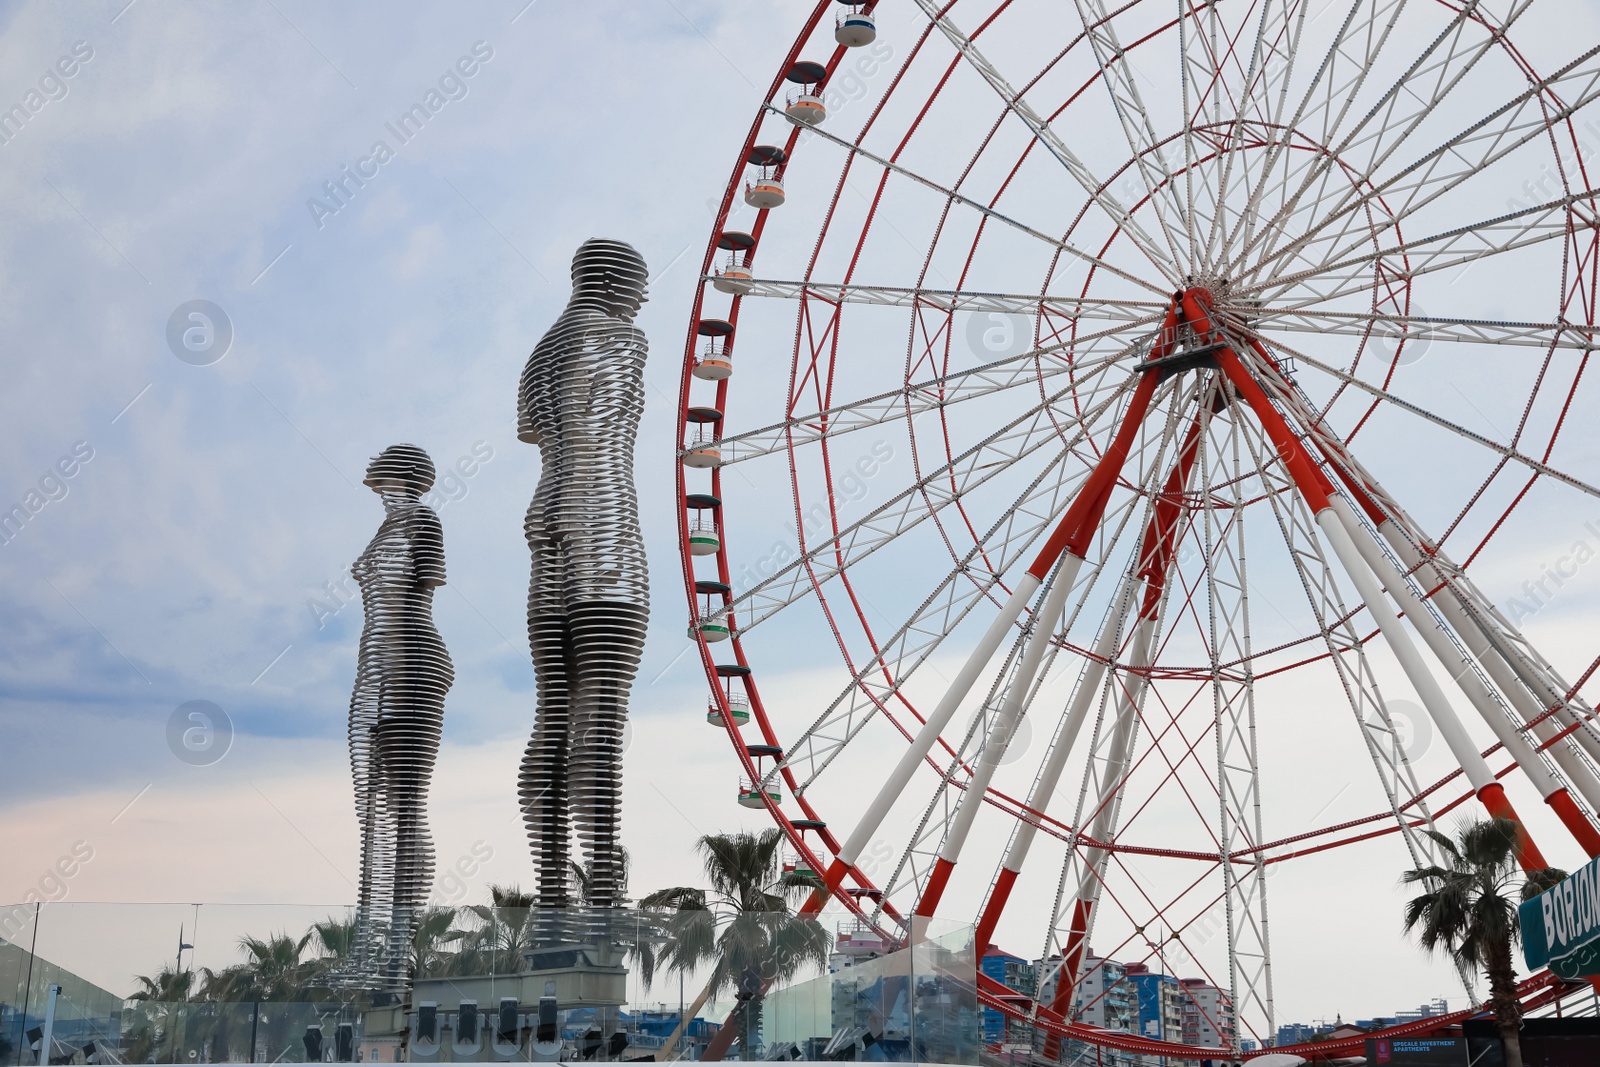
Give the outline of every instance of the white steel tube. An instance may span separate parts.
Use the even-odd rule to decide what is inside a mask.
[[[1156,625],[1155,618],[1141,618],[1136,625],[1129,660],[1135,671],[1118,698],[1112,739],[1095,815],[1089,835],[1097,841],[1106,841],[1115,832],[1118,806],[1116,796],[1124,786],[1131,749],[1135,721],[1142,711],[1142,702],[1147,684],[1152,641]],[[1107,851],[1092,845],[1085,857],[1086,869],[1076,899],[1085,900],[1096,898]]]
[[[1390,595],[1443,667],[1454,679],[1475,709],[1544,798],[1548,798],[1564,785],[1553,776],[1524,736],[1512,726],[1505,713],[1461,651],[1434,622],[1424,605],[1400,571],[1372,538],[1365,536],[1353,509],[1341,496],[1331,497],[1330,506],[1353,535],[1358,552],[1387,588]]]
[[[1374,574],[1366,565],[1349,532],[1333,507],[1321,509],[1314,517],[1378,626],[1390,648],[1475,792],[1496,783],[1494,777],[1400,622],[1386,603]]]
[[[54,1040],[53,1033],[58,999],[63,987],[59,984],[52,983],[48,988],[48,996],[46,1010],[41,1030],[41,1039],[38,1063],[40,1067],[48,1067]]]
[[[1027,802],[1030,809],[1041,812],[1056,789],[1072,749],[1090,710],[1097,701],[1108,664],[1115,654],[1123,626],[1135,600],[1134,589],[1138,582],[1137,576],[1125,578],[1119,601],[1120,607],[1108,616],[1061,725],[1049,756],[1039,772]],[[1002,865],[1004,869],[1020,873],[1037,832],[1036,824],[1023,819],[1018,824]]]
[[[956,862],[995,772],[1009,744],[1014,727],[1026,704],[1035,676],[1063,615],[1066,601],[1075,583],[1084,559],[1069,552],[1064,554],[1032,627],[1016,670],[1002,700],[1000,711],[990,725],[973,775],[960,799],[939,856],[951,864]]]
[[[902,795],[918,766],[922,763],[1015,622],[1022,613],[1042,582],[1031,574],[1024,573],[1016,587],[931,714],[900,758],[837,855],[835,863],[853,867],[897,799]]]
[[[1443,595],[1435,595],[1431,600],[1451,624],[1517,712],[1543,742],[1548,742],[1561,731],[1558,716],[1544,717],[1544,709],[1461,604],[1453,587],[1447,587]],[[1589,734],[1581,730],[1569,735],[1569,742],[1559,742],[1546,749],[1592,808],[1600,812],[1600,780],[1569,746],[1575,736],[1579,745]],[[1408,567],[1415,569],[1425,587],[1432,589],[1445,583],[1437,567],[1421,553],[1392,520],[1386,519],[1377,528]]]

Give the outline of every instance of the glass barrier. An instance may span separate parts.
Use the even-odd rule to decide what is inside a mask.
[[[703,910],[538,910],[467,906],[371,917],[349,907],[53,903],[0,906],[0,1067],[31,1065],[366,1062],[599,1062],[701,1059],[709,1050],[725,1059],[849,1059],[977,1063],[981,1032],[969,927],[943,929],[909,948],[864,925],[832,916],[806,921],[781,913],[729,915]]]
[[[828,974],[778,990],[731,1020],[731,1024],[756,1036],[752,1049],[759,1058],[781,1060],[861,1060],[958,1064],[977,1063],[982,1034],[971,926],[952,927],[919,943],[880,954],[857,945],[855,951],[834,954]],[[873,933],[856,927],[856,938],[877,941]]]

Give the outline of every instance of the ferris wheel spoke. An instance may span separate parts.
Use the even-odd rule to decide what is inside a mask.
[[[1294,358],[1298,364],[1315,369],[1343,383],[1388,403],[1397,408],[1451,432],[1462,439],[1483,447],[1512,462],[1595,497],[1600,497],[1600,489],[1521,452],[1461,426],[1389,391],[1295,349],[1275,338],[1261,338],[1263,342]]]
[[[1295,257],[1310,265],[1305,270],[1280,274],[1268,280],[1236,287],[1233,293],[1275,299],[1275,294],[1287,293],[1294,287],[1310,288],[1316,281],[1331,284],[1332,288],[1312,292],[1296,302],[1297,306],[1308,306],[1371,291],[1373,266],[1387,260],[1406,257],[1405,275],[1411,277],[1468,267],[1490,258],[1569,236],[1569,213],[1582,208],[1589,210],[1592,225],[1594,200],[1600,199],[1600,190],[1587,190],[1531,207],[1373,251],[1318,263],[1303,249]]]
[[[983,601],[994,601],[1000,578],[1033,546],[1075,495],[1083,479],[1062,477],[1071,467],[1063,466],[1054,475],[1040,477],[1021,500],[1002,516],[883,650],[868,663],[791,749],[784,766],[803,766],[806,775],[797,790],[809,789],[875,714],[882,711],[966,615]],[[1105,548],[1087,576],[1079,575],[1060,632],[1071,631],[1107,570],[1106,562],[1142,508],[1142,503],[1154,486],[1147,477],[1143,492],[1107,509]],[[990,688],[959,745],[942,744],[951,762],[938,788],[947,791],[953,778],[964,790],[973,772],[971,743],[985,717],[1000,705],[1000,697],[1025,632],[1020,628],[1010,656],[990,673]],[[1050,641],[1042,671],[1028,691],[1027,702],[1033,702],[1062,647],[1060,641]],[[882,681],[868,677],[882,672]]]
[[[1600,340],[1586,340],[1568,324],[1496,321],[1434,316],[1408,316],[1374,313],[1354,313],[1218,304],[1219,308],[1261,320],[1257,328],[1329,335],[1366,336],[1381,326],[1384,337],[1401,341],[1415,339],[1429,342],[1472,343],[1583,351],[1600,350]]]
[[[974,368],[927,379],[857,401],[796,417],[765,427],[719,438],[723,466],[745,462],[888,423],[913,420],[918,415],[1020,387],[1031,387],[1065,374],[1086,376],[1076,388],[1086,396],[1096,394],[1098,376],[1148,344],[1148,335],[1129,342],[1124,326],[1033,349]],[[1159,317],[1131,325],[1157,325]]]
[[[1275,222],[1246,241],[1242,255],[1250,251],[1258,239],[1266,239],[1266,252],[1286,230],[1282,223],[1295,214],[1305,194],[1334,176],[1335,167],[1351,152],[1363,144],[1361,137],[1370,125],[1376,125],[1364,143],[1370,150],[1364,179],[1370,176],[1411,134],[1428,115],[1463,79],[1497,41],[1493,33],[1462,54],[1455,50],[1462,36],[1474,25],[1477,7],[1465,4],[1369,111],[1345,134],[1337,147],[1310,160],[1297,191],[1285,199]],[[1332,121],[1325,122],[1320,144],[1331,144],[1342,128],[1369,70],[1393,30],[1406,4],[1389,2],[1387,6],[1390,17],[1381,37],[1361,58],[1353,83],[1321,106]],[[1431,90],[1421,91],[1413,84],[1431,75],[1436,79]],[[1331,104],[1334,98],[1342,100],[1337,116],[1332,113]],[[1366,20],[1369,31],[1375,19]],[[1520,9],[1506,23],[1513,22]]]
[[[1351,217],[1372,207],[1379,221],[1375,226],[1380,237],[1413,214],[1475,178],[1488,167],[1537,140],[1548,137],[1551,124],[1569,119],[1600,98],[1600,46],[1596,46],[1553,76],[1535,83],[1503,106],[1380,182],[1374,183],[1375,169],[1387,156],[1355,178],[1331,211],[1277,251],[1268,251],[1254,261],[1248,273],[1253,278],[1298,249],[1311,244],[1331,226],[1342,222],[1349,228]],[[1556,108],[1544,97],[1561,89],[1578,91],[1574,102]],[[1390,200],[1400,203],[1398,209],[1388,207]]]
[[[842,692],[791,748],[784,765],[805,766],[802,789],[810,786],[885,702],[898,697],[899,691],[975,606],[996,599],[1002,578],[1056,521],[1080,487],[1086,471],[1069,462],[1078,444],[1088,439],[1086,428],[1034,480],[1025,491],[976,542],[908,620],[853,676]],[[1109,554],[1133,513],[1131,500],[1111,510],[1105,552]],[[1065,615],[1065,628],[1072,627],[1094,588],[1102,569],[1097,566],[1091,576],[1080,580],[1077,599]],[[1157,398],[1160,403],[1175,394],[1175,384]]]
[[[1178,197],[1169,176],[1173,173],[1139,91],[1137,79],[1101,0],[1075,0],[1096,63],[1144,187],[1146,197],[1175,264],[1188,264],[1188,273],[1192,273],[1195,259],[1195,239],[1191,211]]]
[[[1041,118],[967,36],[945,15],[945,8],[932,0],[915,0],[924,13],[1001,99],[1008,110],[1027,126],[1036,140],[1061,163],[1086,194],[1129,238],[1163,274],[1167,281],[1167,286],[1144,286],[1162,292],[1175,285],[1181,272],[1175,260],[1139,224],[1128,210],[1065,144],[1051,126]]]
[[[1238,93],[1220,173],[1212,190],[1211,222],[1205,239],[1204,262],[1209,269],[1219,261],[1219,244],[1229,229],[1227,219],[1228,197],[1236,166],[1243,167],[1247,191],[1251,186],[1248,155],[1237,150],[1246,121],[1258,120],[1272,127],[1280,123],[1305,23],[1306,5],[1299,0],[1262,0],[1242,89]],[[1192,182],[1194,127],[1197,116],[1208,126],[1226,121],[1221,96],[1224,86],[1223,70],[1229,61],[1237,65],[1233,41],[1219,54],[1216,5],[1206,5],[1212,30],[1209,40],[1194,31],[1186,17],[1180,27],[1180,44],[1185,56],[1185,117],[1186,179]],[[1186,100],[1192,83],[1199,89],[1199,104],[1191,104]],[[1190,39],[1197,39],[1204,48],[1198,55],[1191,55]],[[1253,210],[1254,199],[1247,196],[1243,210]],[[1188,197],[1190,213],[1194,212],[1192,191]],[[1195,0],[1187,0],[1186,7],[1193,13]]]
[[[854,283],[803,282],[756,278],[745,284],[751,287],[740,294],[746,298],[815,299],[834,304],[863,304],[894,307],[926,307],[948,312],[991,312],[1035,315],[1044,308],[1074,319],[1114,322],[1137,326],[1160,320],[1170,301],[1137,300],[987,292],[916,287],[877,286]]]
[[[810,133],[874,164],[924,186],[955,203],[959,203],[1039,240],[1099,270],[1103,270],[1164,298],[1168,297],[1170,285],[1155,285],[1148,280],[1064,241],[1057,239],[1010,216],[917,173],[904,165],[876,154],[862,146],[843,139],[817,126],[808,127]],[[784,115],[783,111],[767,103],[765,109],[777,115]]]
[[[734,613],[741,621],[741,633],[745,633],[800,598],[828,575],[842,570],[888,544],[1023,459],[1061,437],[1051,410],[1071,389],[1054,394],[943,465],[929,471],[877,509],[836,533],[715,612],[714,618]],[[1133,378],[1126,377],[1108,388],[1093,407],[1075,419],[1076,427],[1069,449],[1088,434],[1096,419],[1108,412],[1132,387]]]
[[[1295,132],[1321,118],[1321,132],[1315,141],[1328,145],[1354,105],[1382,50],[1388,43],[1406,4],[1404,0],[1352,0],[1327,52],[1312,75],[1287,127]],[[1268,147],[1245,206],[1223,245],[1223,253],[1219,258],[1224,273],[1236,273],[1235,265],[1263,234],[1268,236],[1284,215],[1291,214],[1300,196],[1325,177],[1328,168],[1315,159],[1305,162],[1303,187],[1294,197],[1282,196],[1279,210],[1264,229],[1260,224],[1261,211],[1270,201],[1269,192],[1280,188],[1285,195],[1293,170],[1280,173],[1278,163],[1293,137],[1280,137]],[[1235,255],[1235,242],[1242,242],[1242,250]]]
[[[1405,275],[1409,277],[1467,265],[1495,256],[1553,240],[1567,239],[1573,224],[1587,229],[1597,223],[1593,202],[1600,197],[1600,189],[1587,189],[1547,202],[1442,233],[1395,245],[1388,252],[1357,252],[1373,240],[1370,234],[1358,237],[1323,257],[1332,264],[1322,269],[1329,273],[1349,271],[1377,263],[1384,258],[1406,256]],[[1295,257],[1310,264],[1315,260],[1304,251]],[[1441,258],[1455,252],[1451,259]],[[1370,288],[1370,271],[1366,279]]]

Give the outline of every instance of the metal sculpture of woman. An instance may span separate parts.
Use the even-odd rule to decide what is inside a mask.
[[[442,529],[436,513],[419,499],[434,484],[435,466],[421,447],[401,443],[385,450],[370,462],[364,483],[381,496],[386,514],[375,536],[350,569],[360,586],[365,616],[349,720],[351,758],[362,837],[362,855],[354,949],[357,977],[403,979],[415,925],[432,883],[435,856],[426,820],[427,793],[441,737],[444,699],[454,679],[453,666],[432,618],[433,590],[445,583]],[[387,945],[378,944],[383,926],[388,927]]]
[[[625,890],[618,843],[620,770],[628,694],[642,655],[648,616],[647,569],[633,477],[633,448],[642,409],[646,338],[632,323],[646,296],[647,269],[641,256],[623,241],[589,240],[578,249],[572,265],[573,289],[568,306],[532,352],[519,382],[518,437],[541,448],[541,476],[524,525],[533,561],[529,599],[529,634],[538,692],[536,724],[520,768],[519,796],[538,873],[538,904],[545,909],[567,906],[571,830],[575,828],[589,870],[589,906],[614,906]]]

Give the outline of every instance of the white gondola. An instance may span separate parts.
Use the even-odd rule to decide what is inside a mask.
[[[725,617],[702,617],[689,629],[688,636],[692,639],[698,635],[702,637],[709,643],[716,643],[729,639],[730,630]]]
[[[724,346],[719,347],[713,339],[701,353],[691,372],[694,377],[704,380],[718,381],[730,377],[733,369],[730,356],[726,351]]]
[[[714,556],[720,547],[720,537],[716,527],[713,523],[697,521],[689,529],[688,540],[690,553],[694,556]]]
[[[722,463],[722,455],[719,442],[709,433],[702,432],[686,445],[682,455],[682,462],[687,467],[699,469],[715,468]]]
[[[752,783],[745,779],[741,779],[738,797],[738,803],[742,806],[749,808],[758,809],[765,806],[768,800],[774,804],[781,804],[782,799],[781,792],[775,787],[770,787],[765,790],[761,789],[759,783]]]
[[[784,188],[781,179],[764,173],[745,183],[744,199],[747,204],[758,209],[770,209],[783,205],[785,198]]]
[[[807,126],[815,126],[827,118],[827,111],[822,96],[807,92],[788,95],[785,112],[790,119]]]
[[[730,256],[726,264],[716,272],[713,282],[714,289],[727,294],[742,295],[750,291],[753,278],[753,271],[741,261],[741,257],[736,253]]]
[[[751,718],[748,700],[743,695],[727,694],[725,698],[728,706],[729,713],[736,728],[746,725]],[[722,710],[716,696],[712,696],[708,702],[707,723],[720,727],[724,724]]]
[[[817,873],[811,866],[810,861],[803,856],[795,852],[786,852],[782,865],[782,873],[787,874],[798,874],[816,877]]]
[[[846,47],[861,47],[871,44],[876,38],[875,19],[873,15],[851,9],[841,13],[836,18],[835,40]]]
[[[869,926],[857,924],[837,931],[836,951],[844,955],[860,957],[884,955],[888,950],[888,943],[884,936]]]

